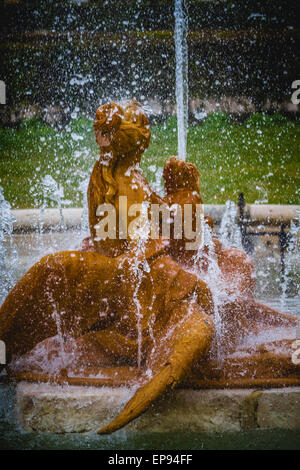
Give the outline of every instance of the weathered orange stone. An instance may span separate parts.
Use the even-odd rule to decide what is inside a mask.
[[[80,251],[67,251],[46,256],[36,263],[14,287],[0,309],[0,338],[5,341],[9,360],[19,357],[19,362],[10,363],[10,373],[20,379],[89,385],[118,385],[138,383],[139,389],[115,421],[99,432],[110,433],[123,426],[143,412],[155,399],[167,390],[182,384],[195,387],[269,386],[300,383],[299,367],[291,363],[291,340],[278,341],[252,346],[242,342],[242,338],[272,328],[295,327],[298,319],[257,303],[253,297],[255,281],[253,265],[245,253],[235,249],[224,249],[218,240],[214,238],[215,255],[224,280],[224,293],[232,294],[220,307],[223,325],[221,341],[222,363],[219,359],[220,347],[217,340],[212,292],[201,278],[201,272],[207,268],[206,247],[198,265],[194,266],[194,252],[185,250],[185,240],[148,240],[141,252],[138,239],[98,239],[96,227],[102,217],[96,213],[99,205],[105,203],[114,205],[117,216],[117,236],[121,230],[118,224],[120,209],[117,196],[127,196],[128,205],[141,202],[179,204],[184,212],[184,204],[201,204],[199,175],[195,166],[173,157],[165,164],[164,175],[166,195],[163,200],[154,192],[139,170],[141,156],[150,143],[150,128],[148,119],[139,103],[131,101],[122,107],[114,102],[98,107],[94,124],[95,136],[100,148],[100,159],[95,163],[88,189],[89,215],[91,237],[84,240]],[[50,365],[62,352],[74,358],[67,365],[49,373],[41,365],[41,357]],[[208,217],[206,221],[212,229],[214,223]],[[133,220],[127,215],[127,226]]]

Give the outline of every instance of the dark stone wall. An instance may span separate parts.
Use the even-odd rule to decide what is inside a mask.
[[[161,103],[174,103],[175,98],[174,15],[174,1],[164,0],[153,1],[109,0],[100,2],[50,1],[21,1],[16,4],[6,4],[2,2],[0,14],[3,20],[0,38],[1,60],[1,79],[7,83],[7,110],[29,106],[60,108],[62,113],[69,114],[76,108],[85,113],[92,113],[99,102],[109,99],[118,99],[133,96],[142,101],[151,98]],[[187,4],[189,15],[189,86],[191,99],[219,99],[225,96],[240,98],[245,97],[259,109],[267,102],[281,102],[289,99],[291,94],[291,83],[299,77],[299,44],[300,32],[297,28],[296,1],[258,0],[232,2],[226,1],[203,1],[189,0]],[[10,120],[2,111],[2,119]]]
[[[158,31],[174,29],[174,0],[98,0],[94,1],[58,0],[19,0],[19,2],[8,4],[2,1],[0,10],[3,20],[3,33],[16,33],[32,31],[39,29],[62,31],[76,30],[85,31],[121,32],[132,31]],[[222,0],[217,1],[207,0],[186,0],[186,4],[189,14],[190,29],[194,31],[204,29],[248,29],[279,28],[298,27],[297,15],[296,15],[298,0],[238,0],[234,1]]]

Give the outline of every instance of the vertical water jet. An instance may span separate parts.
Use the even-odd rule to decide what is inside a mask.
[[[187,42],[188,18],[186,4],[185,0],[175,0],[175,43],[176,65],[176,92],[177,114],[178,142],[178,157],[184,160],[186,159],[186,146],[187,136],[188,114],[188,47]]]

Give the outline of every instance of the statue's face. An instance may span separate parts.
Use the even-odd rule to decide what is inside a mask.
[[[103,135],[100,130],[96,131],[95,130],[95,135],[96,141],[100,148],[101,147],[107,147],[111,144],[111,140],[113,140],[107,135]]]

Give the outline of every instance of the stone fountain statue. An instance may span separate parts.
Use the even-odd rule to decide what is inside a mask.
[[[202,207],[198,172],[195,166],[173,157],[167,162],[164,169],[165,197],[161,198],[152,189],[139,170],[140,160],[150,141],[150,128],[148,119],[140,104],[133,99],[122,106],[110,102],[97,109],[94,125],[96,140],[100,149],[100,156],[93,169],[88,189],[90,238],[84,240],[78,251],[66,251],[45,256],[31,268],[10,292],[0,310],[0,337],[6,344],[9,363],[7,370],[13,379],[84,385],[136,385],[137,390],[120,415],[98,433],[110,433],[122,427],[145,411],[154,400],[168,390],[180,385],[203,388],[300,385],[299,367],[291,362],[292,348],[288,332],[296,327],[297,319],[256,302],[253,295],[255,281],[253,265],[245,253],[235,249],[225,249],[214,236],[212,219],[202,217],[202,224],[197,226],[197,208]],[[148,216],[153,207],[171,208],[168,220],[171,237],[163,235],[164,224],[160,213],[154,236],[149,235]],[[187,249],[187,243],[193,241],[183,226],[174,227],[178,212],[186,222],[191,219],[190,233],[201,242]]]

